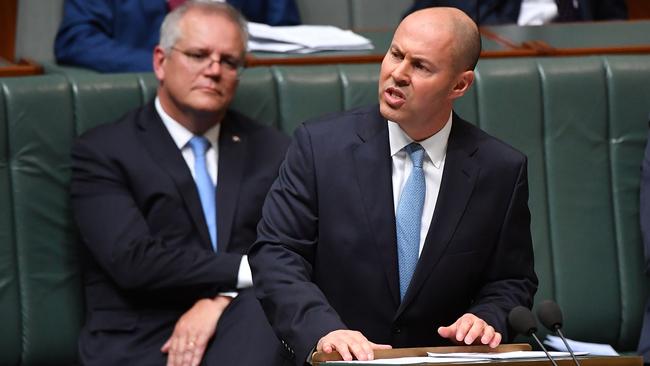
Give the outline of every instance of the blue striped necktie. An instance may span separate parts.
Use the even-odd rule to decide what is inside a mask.
[[[215,252],[217,251],[217,245],[216,210],[215,187],[209,175],[206,160],[206,153],[211,144],[204,136],[195,136],[188,142],[191,148],[195,159],[194,169],[195,181],[199,194],[204,215],[209,231],[212,246]]]
[[[402,191],[399,201],[396,216],[396,224],[400,289],[400,298],[403,299],[415,270],[419,255],[419,246],[420,240],[421,220],[426,190],[426,186],[424,172],[422,166],[425,151],[420,144],[412,143],[405,147],[413,163],[413,168]]]

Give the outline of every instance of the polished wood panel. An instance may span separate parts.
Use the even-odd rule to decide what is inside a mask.
[[[630,19],[650,19],[650,1],[646,0],[627,0],[628,14]]]
[[[15,55],[16,24],[17,14],[17,0],[0,0],[0,57],[13,62]]]

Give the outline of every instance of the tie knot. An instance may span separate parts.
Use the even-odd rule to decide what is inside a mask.
[[[422,168],[424,153],[425,152],[421,145],[417,143],[412,143],[406,146],[406,150],[408,153],[412,161],[414,167]]]
[[[205,137],[201,136],[195,136],[189,141],[189,145],[193,152],[195,156],[195,157],[200,156],[204,156],[206,152],[210,146],[210,143]]]

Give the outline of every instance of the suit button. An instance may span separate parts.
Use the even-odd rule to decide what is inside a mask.
[[[393,329],[393,333],[396,334],[400,334],[401,332],[401,328],[397,327],[394,327]]]

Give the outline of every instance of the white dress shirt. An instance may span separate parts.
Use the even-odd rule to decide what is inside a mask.
[[[155,107],[165,126],[181,153],[193,177],[195,177],[194,165],[195,161],[194,155],[188,144],[194,134],[167,114],[160,103],[159,98],[155,98]],[[203,136],[209,141],[210,145],[206,153],[206,161],[208,172],[213,183],[216,187],[218,172],[218,142],[221,124],[220,122],[206,131]],[[247,259],[247,255],[243,255],[238,272],[237,289],[252,287],[252,276],[249,264]],[[226,295],[234,295],[229,293]]]
[[[444,167],[447,145],[452,123],[452,114],[442,129],[431,137],[418,142],[425,151],[423,166],[426,187],[425,200],[423,208],[420,235],[419,254],[421,254],[432,219],[438,196]],[[404,148],[414,141],[403,131],[397,123],[388,120],[390,149],[392,160],[392,176],[394,207],[396,212],[400,196],[404,186],[412,170],[413,164],[408,154]]]

